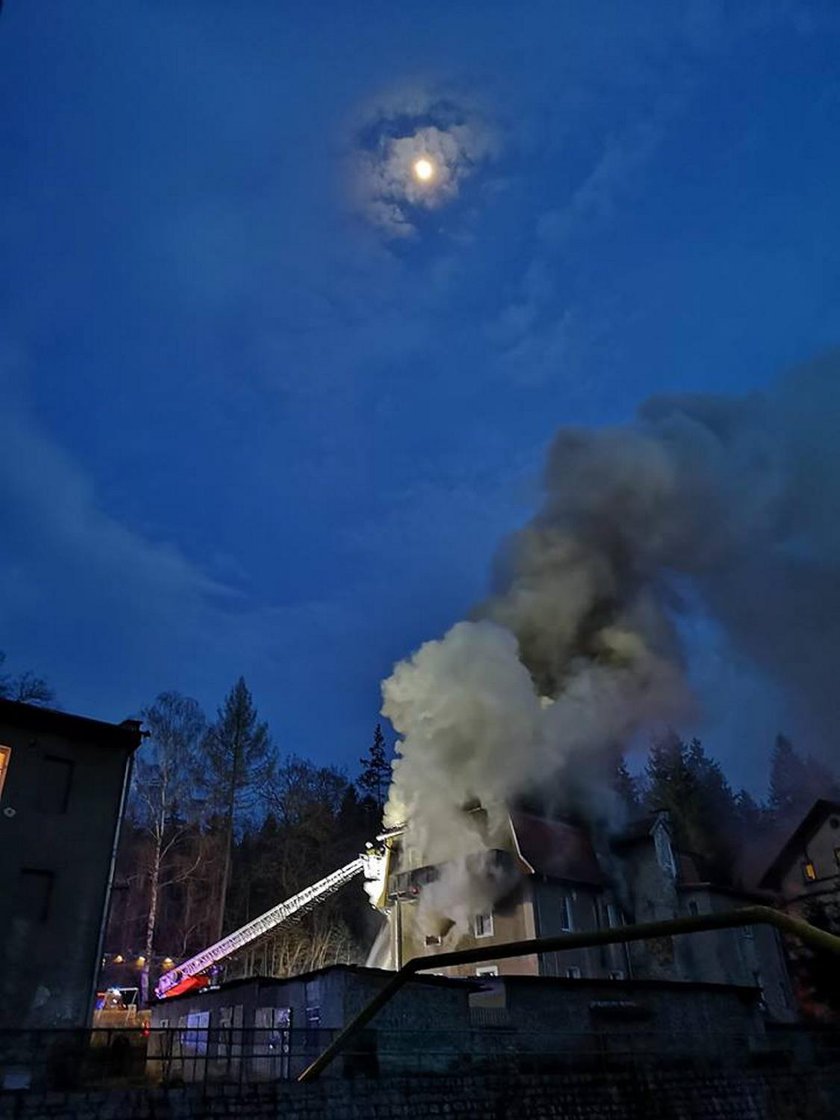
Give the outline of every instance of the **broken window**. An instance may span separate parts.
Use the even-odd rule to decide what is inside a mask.
[[[494,933],[494,923],[492,913],[484,913],[475,915],[474,922],[474,933],[476,938],[491,937]]]

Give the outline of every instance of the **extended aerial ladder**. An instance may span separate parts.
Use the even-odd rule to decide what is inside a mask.
[[[161,976],[156,986],[156,995],[161,999],[174,987],[189,977],[196,977],[205,973],[213,966],[273,932],[281,925],[296,920],[363,871],[368,865],[369,856],[361,856],[261,915]]]

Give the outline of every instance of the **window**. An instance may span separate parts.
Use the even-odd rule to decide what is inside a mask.
[[[184,1049],[194,1055],[203,1056],[207,1055],[207,1046],[210,1015],[209,1011],[189,1012],[186,1017],[186,1029],[182,1032],[181,1041]]]
[[[305,1021],[306,1025],[305,1044],[308,1047],[315,1047],[319,1045],[320,1025],[321,1021],[320,1014],[320,1006],[311,1006],[305,1008]]]
[[[492,913],[484,913],[475,915],[474,922],[474,933],[476,938],[492,937],[494,933],[494,923]]]
[[[51,871],[34,869],[22,869],[19,873],[17,899],[17,914],[30,921],[41,923],[48,921],[54,879],[54,875]]]
[[[609,973],[609,979],[619,981],[625,979],[625,974],[623,970],[611,970]]]
[[[689,914],[693,916],[697,916],[699,914],[699,910],[697,902],[692,900],[688,905]]]
[[[497,977],[499,974],[498,966],[492,965],[486,965],[476,968],[476,976],[481,977]]]
[[[834,854],[836,863],[840,866],[840,847],[834,848]],[[0,778],[0,791],[2,788],[2,781]]]
[[[836,817],[831,817],[829,823],[831,828],[836,830],[836,829],[840,828],[840,818]]]
[[[576,966],[571,966],[566,969],[566,978],[571,979],[581,979],[581,971],[580,967]]]
[[[61,757],[45,756],[41,763],[35,799],[35,809],[40,812],[52,814],[64,814],[67,810],[74,766],[72,761]]]
[[[606,907],[606,923],[609,928],[618,928],[623,924],[620,911],[616,905],[610,902]]]
[[[750,941],[754,941],[755,937],[755,931],[753,925],[741,927],[741,933],[744,940]]]
[[[657,860],[661,868],[672,876],[675,876],[676,870],[673,854],[667,829],[663,823],[659,822],[654,829],[654,841]]]
[[[425,938],[425,946],[433,946],[440,945],[442,941],[441,935],[427,935]]]
[[[3,788],[8,770],[11,754],[11,747],[0,745],[0,799],[2,796]]]
[[[813,882],[817,880],[817,872],[814,863],[809,860],[802,862],[802,870],[803,880],[806,882]]]
[[[571,902],[568,896],[564,895],[561,902],[561,927],[562,931],[567,932],[572,931],[574,927],[573,924]]]

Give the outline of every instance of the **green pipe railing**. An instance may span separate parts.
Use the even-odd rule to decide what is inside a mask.
[[[420,972],[463,964],[493,961],[534,954],[608,945],[759,924],[766,924],[795,937],[813,947],[840,955],[840,937],[817,928],[806,922],[766,906],[758,905],[725,912],[653,922],[497,944],[414,958],[405,963],[363,1009],[344,1028],[317,1059],[298,1076],[300,1083],[314,1080],[383,1007],[392,999],[407,982]]]

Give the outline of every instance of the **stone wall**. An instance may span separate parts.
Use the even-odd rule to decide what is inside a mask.
[[[705,1120],[834,1120],[840,1113],[840,1069],[739,1071],[673,1069],[596,1072],[571,1071],[562,1075],[513,1075],[506,1077],[397,1078],[379,1081],[325,1079],[312,1085],[274,1084],[181,1089],[117,1090],[82,1093],[0,1093],[0,1120],[210,1120],[219,1116],[236,1120],[324,1120],[414,1120],[457,1120],[461,1117],[479,1120]]]

